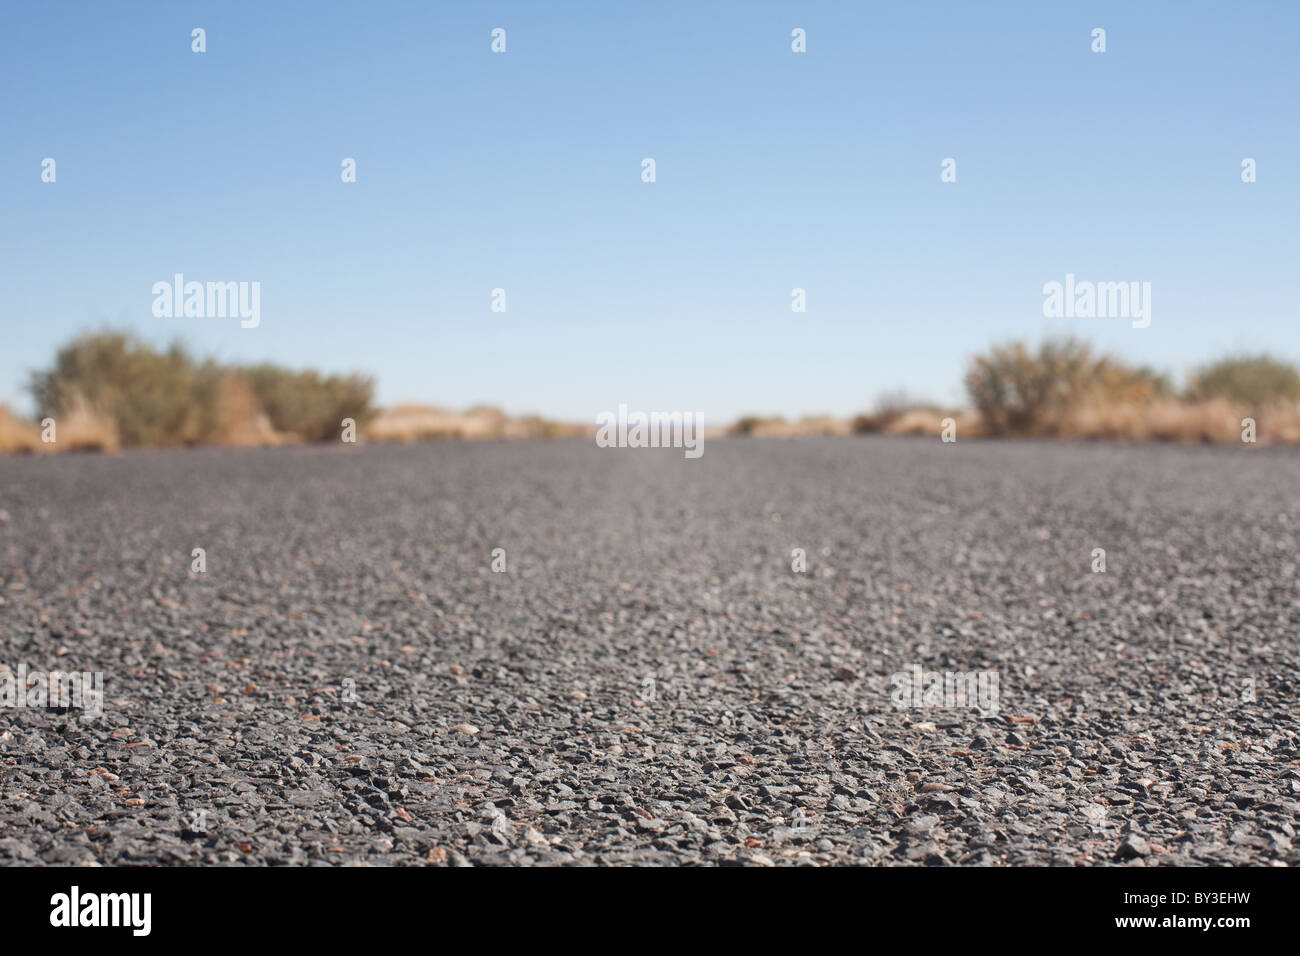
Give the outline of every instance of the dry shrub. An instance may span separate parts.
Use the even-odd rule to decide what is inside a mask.
[[[851,420],[849,427],[851,432],[855,434],[874,434],[883,432],[892,420],[886,420],[873,413],[860,413]]]
[[[80,336],[59,350],[51,367],[32,374],[30,388],[42,413],[58,420],[59,444],[65,444],[64,428],[71,422],[88,447],[115,446],[156,447],[202,444],[278,444],[288,440],[337,440],[343,419],[352,418],[363,424],[371,413],[372,380],[362,375],[322,375],[313,371],[294,371],[266,364],[244,369],[222,366],[211,360],[197,360],[178,343],[162,352],[127,334],[103,332]],[[112,429],[104,430],[101,418],[108,418]]]
[[[32,374],[31,390],[42,413],[58,420],[61,444],[68,417],[76,413],[79,428],[85,426],[88,441],[98,426],[96,417],[108,417],[116,442],[130,446],[159,446],[189,444],[202,440],[210,427],[210,414],[219,379],[212,364],[198,365],[179,344],[162,353],[125,334],[105,332],[81,336],[59,350],[52,367]]]
[[[779,418],[765,418],[754,415],[747,415],[741,417],[727,429],[728,436],[742,437],[755,436],[759,430],[771,426],[784,425],[784,420]]]
[[[1171,393],[1167,379],[1146,368],[1135,368],[1108,356],[1095,357],[1087,344],[1071,338],[1044,341],[1034,353],[1021,342],[993,347],[988,355],[974,357],[966,375],[966,388],[990,435],[1080,436],[1094,429],[1110,432],[1136,427],[1136,412],[1124,406],[1141,407]]]
[[[1139,439],[1147,436],[1149,405],[1131,401],[1114,401],[1098,393],[1082,399],[1064,414],[1056,430],[1059,437],[1072,438],[1115,439]]]
[[[797,434],[841,437],[851,434],[851,426],[847,421],[836,419],[830,416],[819,415],[803,417],[796,425]]]
[[[1154,403],[1147,409],[1145,434],[1136,437],[1187,442],[1239,441],[1244,412],[1225,399],[1219,398],[1200,402],[1186,403],[1173,400],[1164,400]]]
[[[752,437],[765,438],[784,438],[795,437],[795,424],[779,417],[758,419],[746,434]]]
[[[942,417],[927,410],[916,409],[904,413],[887,424],[884,428],[885,435],[938,435],[942,428]]]
[[[902,389],[879,394],[871,412],[857,415],[850,423],[850,430],[855,434],[866,434],[883,432],[907,412],[918,410],[931,410],[937,407],[912,399]]]
[[[470,409],[463,415],[463,437],[473,439],[495,439],[504,437],[509,418],[498,408],[480,405]]]
[[[981,415],[973,411],[944,411],[927,407],[909,410],[900,415],[884,428],[884,434],[895,436],[926,436],[937,437],[942,434],[944,418],[951,418],[955,421],[957,438],[980,437],[988,433]]]
[[[365,428],[365,436],[372,441],[408,443],[421,440],[464,437],[464,416],[441,408],[408,404],[380,410]]]
[[[725,431],[727,435],[766,438],[787,438],[817,436],[846,436],[852,433],[852,427],[849,422],[822,415],[805,417],[797,421],[792,422],[780,417],[744,416]]]
[[[1259,417],[1257,431],[1257,438],[1260,442],[1296,444],[1300,442],[1300,401],[1277,400],[1265,406]]]
[[[1289,364],[1267,355],[1237,355],[1200,367],[1193,376],[1188,387],[1187,399],[1196,401],[1214,398],[1223,398],[1250,408],[1261,409],[1273,403],[1300,401],[1300,371]]]
[[[0,405],[0,453],[32,453],[42,449],[38,427],[33,423],[24,420],[14,415],[6,405]]]
[[[344,375],[323,375],[313,370],[296,371],[269,364],[262,364],[237,370],[247,380],[256,399],[275,431],[292,435],[309,442],[339,440],[343,419],[352,418],[362,430],[373,416],[372,397],[375,382],[370,377],[358,374]]]
[[[414,404],[403,404],[379,411],[365,429],[365,437],[370,441],[407,443],[435,439],[467,439],[471,440],[561,438],[591,436],[596,432],[594,427],[550,421],[534,415],[511,418],[499,409],[487,406],[477,406],[462,413],[441,408]]]
[[[91,404],[78,393],[72,390],[65,398],[64,412],[55,417],[55,451],[86,451],[117,452],[121,446],[121,440],[113,418]]]
[[[240,374],[228,373],[221,377],[216,402],[215,421],[210,437],[211,442],[222,445],[244,447],[276,446],[297,441],[296,436],[277,431],[262,408],[247,379]]]
[[[1083,439],[1142,440],[1153,437],[1152,426],[1157,423],[1163,431],[1179,427],[1179,422],[1190,422],[1192,416],[1178,416],[1180,403],[1169,397],[1158,398],[1139,384],[1128,383],[1113,387],[1095,385],[1083,390],[1074,401],[1060,411],[1058,418],[1044,430],[1057,437]]]
[[[525,438],[532,439],[542,438],[549,439],[587,437],[594,437],[597,429],[593,426],[588,426],[550,421],[534,414],[505,422],[503,437],[513,439]]]

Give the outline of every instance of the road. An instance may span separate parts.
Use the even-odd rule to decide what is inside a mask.
[[[209,449],[0,460],[0,666],[103,675],[102,716],[13,697],[0,711],[0,863],[221,864],[746,864],[1015,865],[1297,864],[1294,825],[1300,814],[1297,531],[1300,527],[1300,453],[1283,449],[860,438],[710,441],[696,461],[670,449],[604,449],[579,441],[243,450]],[[976,699],[901,691],[919,670],[924,687],[974,674]]]

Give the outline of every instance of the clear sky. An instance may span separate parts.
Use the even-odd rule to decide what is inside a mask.
[[[32,412],[26,377],[76,332],[112,325],[161,344],[178,337],[203,355],[376,374],[382,404],[408,400],[462,407],[481,401],[580,421],[617,406],[699,411],[718,423],[743,412],[851,414],[893,387],[941,401],[959,401],[965,361],[991,342],[1067,331],[1176,375],[1225,351],[1264,350],[1300,361],[1300,3],[1274,2],[649,2],[57,2],[0,6],[0,399]],[[1150,281],[1153,322],[1043,317],[1043,285],[1068,274],[1096,281]],[[188,280],[261,282],[261,326],[220,318],[154,318],[152,285],[181,272]],[[340,182],[343,158],[357,160],[357,183]],[[1256,159],[1258,182],[1241,182],[1242,158]],[[939,181],[944,158],[957,160],[957,183]],[[806,288],[807,312],[791,312],[792,288]],[[207,53],[191,52],[192,28],[205,28]],[[489,311],[495,287],[507,290],[507,312]],[[641,182],[642,158],[655,158],[657,182]],[[506,53],[490,52],[494,27],[506,29]],[[791,52],[793,28],[806,30],[807,53]],[[56,159],[56,183],[40,181],[44,157]],[[1091,52],[1095,27],[1106,29],[1106,53]]]

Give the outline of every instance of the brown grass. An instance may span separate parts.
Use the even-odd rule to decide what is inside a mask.
[[[72,397],[67,412],[54,418],[54,442],[42,442],[43,429],[41,425],[18,418],[5,406],[0,406],[0,453],[44,453],[85,451],[116,452],[122,447],[117,431],[111,419],[77,395]]]
[[[1053,424],[1052,432],[1062,438],[1118,439],[1147,437],[1150,406],[1147,402],[1124,400],[1107,400],[1099,396],[1089,396],[1067,411]]]
[[[578,437],[594,434],[594,428],[550,421],[534,415],[511,418],[499,409],[488,406],[476,406],[465,412],[457,412],[442,408],[415,404],[404,404],[380,411],[365,429],[365,437],[372,441],[406,443],[434,439],[454,439],[477,440]]]
[[[1074,403],[1038,420],[1034,435],[1068,439],[1162,441],[1189,443],[1240,443],[1244,417],[1257,419],[1257,441],[1261,444],[1300,444],[1300,401],[1277,400],[1253,414],[1245,404],[1220,398],[1196,401],[1145,397],[1130,390],[1111,398],[1104,389],[1094,389]],[[812,434],[851,434],[880,433],[891,436],[939,437],[944,417],[956,420],[958,440],[986,436],[992,431],[977,410],[943,410],[928,405],[889,415],[887,419],[874,413],[846,421],[818,417],[791,423],[779,418],[747,418],[732,426],[728,434],[758,437],[795,437]]]
[[[785,438],[815,436],[844,436],[852,433],[852,426],[850,422],[823,415],[805,417],[796,421],[789,421],[780,417],[746,416],[726,430],[726,435],[768,438]]]
[[[0,453],[32,453],[41,450],[39,431],[35,424],[23,420],[14,415],[6,405],[0,405]]]
[[[227,374],[222,377],[218,391],[215,428],[212,437],[212,443],[238,447],[255,447],[299,443],[297,436],[275,430],[268,416],[263,410],[247,379],[241,374]]]
[[[942,420],[951,416],[956,424],[956,436],[958,440],[986,435],[985,425],[979,414],[971,411],[936,411],[929,408],[907,410],[885,426],[883,434],[897,436],[939,436],[943,430]]]
[[[1271,443],[1300,443],[1300,401],[1278,401],[1265,407],[1259,418],[1258,425],[1259,430],[1258,437],[1260,442]]]
[[[1154,402],[1147,407],[1144,420],[1134,434],[1122,436],[1127,438],[1190,442],[1240,441],[1242,420],[1245,415],[1244,411],[1223,399],[1213,399],[1205,401],[1186,403],[1171,400]]]
[[[120,437],[112,418],[94,407],[78,394],[73,394],[69,400],[66,411],[55,418],[55,442],[51,444],[53,450],[61,452],[87,451],[116,452],[120,450],[121,444]]]
[[[79,394],[73,393],[65,413],[47,416],[54,419],[54,442],[46,443],[41,440],[43,429],[39,424],[21,419],[5,406],[0,406],[0,453],[49,453],[83,451],[116,452],[122,447],[120,436],[111,417],[96,408]],[[217,426],[210,438],[211,443],[234,446],[279,445],[296,441],[295,436],[276,432],[261,409],[246,380],[241,376],[232,374],[225,377],[221,383],[216,411]]]
[[[440,408],[413,404],[404,404],[380,411],[365,429],[365,436],[372,441],[407,443],[424,440],[445,438],[494,437],[494,421],[482,416],[472,419],[467,415]]]
[[[1099,395],[1094,395],[1050,418],[1041,420],[1037,433],[1044,437],[1109,440],[1155,440],[1191,443],[1240,441],[1242,419],[1248,414],[1239,407],[1221,399],[1189,403],[1169,399],[1144,402],[1127,400],[1109,401]],[[946,416],[956,419],[958,439],[985,436],[990,431],[979,413],[974,411],[937,412],[930,409],[915,409],[904,413],[883,429],[886,435],[938,436],[941,431],[941,420]],[[1259,425],[1259,442],[1300,441],[1300,407],[1289,406],[1271,410]]]

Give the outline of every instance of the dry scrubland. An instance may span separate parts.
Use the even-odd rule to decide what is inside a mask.
[[[197,445],[268,446],[338,440],[344,419],[354,420],[359,438],[377,441],[407,442],[435,438],[492,439],[498,438],[565,437],[590,431],[584,427],[549,422],[535,416],[511,418],[496,409],[480,405],[463,413],[409,404],[379,411],[373,405],[374,379],[360,374],[324,376],[314,371],[294,371],[273,365],[227,366],[195,358],[178,344],[162,353],[126,335],[108,332],[82,336],[59,351],[51,368],[33,373],[29,386],[43,415],[56,419],[57,443],[42,443],[40,424],[22,419],[0,405],[0,452],[31,452],[89,450],[115,451],[125,447],[172,447]]]
[[[354,420],[360,440],[402,443],[443,438],[468,439],[560,438],[594,435],[592,426],[549,421],[537,416],[511,418],[498,409],[480,405],[463,412],[417,404],[375,409],[373,378],[359,374],[329,376],[270,365],[226,366],[194,357],[178,344],[162,353],[124,334],[105,332],[81,336],[58,351],[52,367],[32,373],[29,387],[43,413],[57,422],[57,443],[41,442],[41,427],[0,405],[0,452],[115,451],[125,447],[170,447],[196,445],[267,446],[338,440],[344,419]],[[944,418],[954,419],[960,437],[1001,436],[1223,442],[1240,442],[1243,418],[1255,419],[1259,443],[1300,443],[1300,374],[1295,367],[1264,355],[1232,357],[1201,367],[1179,391],[1159,372],[1093,353],[1089,346],[1072,338],[1043,342],[1035,351],[1020,342],[997,346],[971,360],[965,379],[970,408],[947,408],[915,401],[900,393],[883,395],[872,411],[847,420],[818,415],[795,420],[747,415],[721,434],[757,437],[841,436],[855,434],[936,435]]]
[[[472,439],[498,439],[574,437],[595,433],[592,427],[547,421],[537,416],[511,418],[498,409],[488,406],[477,406],[461,413],[441,408],[418,405],[399,405],[379,412],[364,431],[365,437],[373,441],[388,442],[407,442],[443,438]]]
[[[1300,370],[1265,355],[1232,357],[1199,367],[1183,390],[1176,390],[1167,377],[1146,367],[1134,367],[1109,356],[1095,355],[1089,346],[1072,338],[1044,342],[1035,351],[1020,342],[997,346],[971,360],[964,382],[971,408],[948,408],[915,402],[900,394],[883,395],[874,409],[847,422],[817,416],[792,422],[771,418],[745,417],[732,427],[731,434],[764,437],[849,434],[937,435],[943,418],[953,417],[960,437],[980,436],[1152,440],[1191,442],[1240,442],[1245,418],[1255,419],[1259,443],[1300,443]]]

